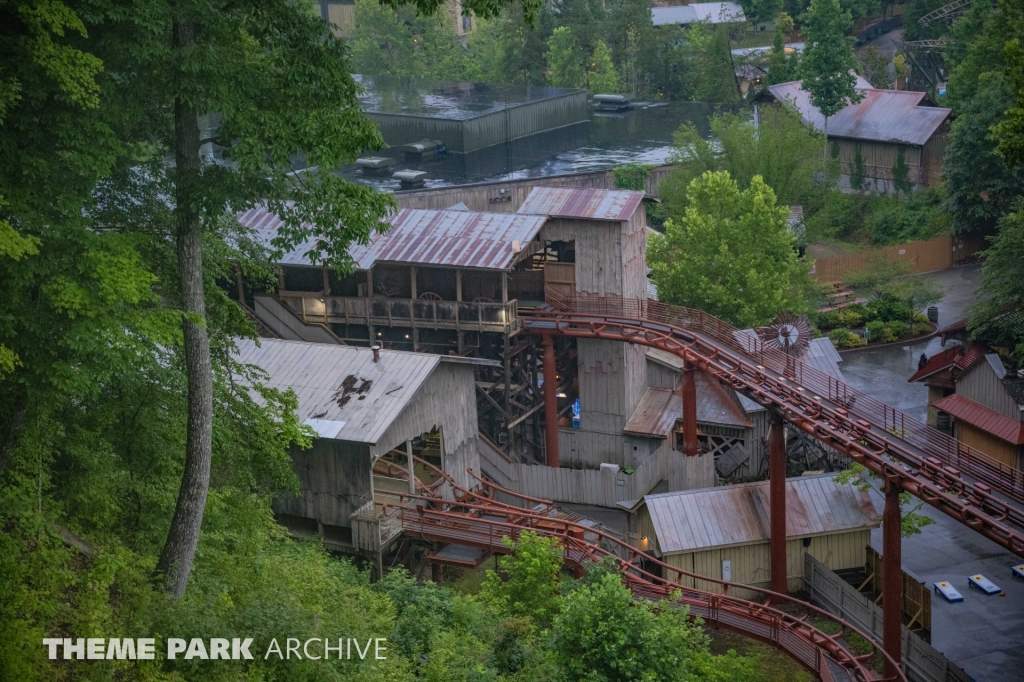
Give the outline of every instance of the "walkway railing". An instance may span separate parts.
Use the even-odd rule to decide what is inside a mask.
[[[563,297],[549,290],[547,301],[554,308],[561,311],[616,316],[662,322],[697,332],[746,355],[770,370],[790,378],[799,385],[833,402],[844,404],[853,413],[933,458],[980,483],[981,490],[995,491],[1020,504],[1024,504],[1024,472],[997,460],[945,434],[817,369],[792,358],[782,351],[768,348],[755,336],[743,333],[720,319],[698,310],[675,306],[655,301],[593,296]]]
[[[477,476],[486,492],[470,491],[458,486],[446,476],[459,499],[454,501],[428,496],[405,496],[398,513],[405,535],[432,541],[461,544],[497,553],[508,553],[504,537],[516,542],[524,530],[559,539],[564,561],[580,573],[588,563],[609,559],[618,566],[625,584],[637,598],[652,600],[671,606],[688,606],[690,618],[701,618],[710,625],[731,630],[779,648],[826,681],[836,680],[829,665],[842,669],[854,680],[865,681],[879,679],[864,664],[877,654],[886,655],[868,635],[826,611],[806,602],[761,588],[705,577],[671,566],[600,530],[548,514],[555,508],[550,501],[536,499],[502,488]],[[841,640],[850,633],[857,633],[876,648],[872,652],[856,655],[844,646]],[[535,505],[533,510],[501,503],[489,496],[499,492]],[[721,586],[721,594],[689,587],[682,583],[688,579],[700,580]],[[730,596],[730,588],[756,592],[763,598],[761,602]],[[811,621],[837,622],[840,631],[829,636]],[[639,567],[640,559],[661,571],[661,576]],[[885,679],[906,680],[900,672],[898,677]]]

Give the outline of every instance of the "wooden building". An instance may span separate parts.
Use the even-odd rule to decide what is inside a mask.
[[[865,80],[858,76],[856,89],[864,98],[858,103],[849,105],[827,121],[827,136],[834,144],[832,155],[838,155],[842,182],[849,186],[851,179],[859,175],[864,178],[864,186],[856,189],[869,189],[873,191],[892,192],[901,173],[905,173],[904,180],[912,186],[930,186],[942,183],[942,162],[952,109],[938,107],[922,92],[875,89]],[[821,132],[826,132],[825,119],[817,108],[811,104],[809,93],[803,89],[801,80],[771,86],[755,99],[762,102],[778,102],[796,109],[804,122]]]
[[[927,425],[946,431],[950,430],[949,418],[945,416],[939,425],[937,402],[956,392],[956,381],[961,375],[983,359],[987,353],[993,352],[987,345],[980,342],[968,341],[948,348],[928,358],[927,363],[911,376],[907,381],[924,383],[928,388],[928,400]],[[966,322],[963,327],[966,331]]]
[[[383,504],[397,502],[397,493],[410,491],[409,452],[450,474],[461,486],[474,487],[467,469],[479,471],[478,440],[474,366],[489,361],[455,357],[273,339],[239,340],[236,360],[261,368],[269,377],[264,383],[279,390],[291,389],[297,394],[299,419],[319,434],[309,450],[292,450],[293,468],[299,480],[299,494],[276,500],[273,507],[281,523],[300,534],[318,535],[329,549],[364,554],[377,560],[399,533],[396,520],[384,513]],[[441,478],[427,467],[415,464],[413,481],[418,488],[438,483]]]
[[[769,482],[763,481],[713,488],[645,496],[638,512],[637,527],[639,547],[675,567],[703,576],[766,588],[770,585],[769,529]],[[870,531],[879,525],[879,518],[867,493],[854,486],[837,483],[831,474],[787,479],[786,485],[787,519],[787,579],[789,590],[795,592],[802,588],[804,554],[809,553],[832,570],[861,567],[864,563],[864,548],[870,544]],[[686,586],[720,592],[719,585],[698,579],[683,580]],[[729,591],[731,596],[752,597],[753,592]]]
[[[1024,467],[1024,377],[1008,372],[997,353],[989,352],[965,369],[954,381],[954,392],[933,403],[938,414],[945,413],[949,415],[954,436],[965,444],[986,454],[1002,463],[1018,469]]]

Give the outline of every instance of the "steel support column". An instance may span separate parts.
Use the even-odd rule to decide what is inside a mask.
[[[408,477],[409,475],[408,486],[408,491],[410,495],[416,495],[416,484],[414,462],[412,440],[407,440],[405,446],[407,457]]]
[[[770,538],[770,578],[772,591],[784,594],[788,593],[787,580],[787,573],[786,489],[786,458],[784,428],[784,420],[774,409],[770,414],[769,447]]]
[[[683,430],[683,451],[686,456],[691,457],[698,455],[696,403],[695,366],[690,362],[685,360],[681,381],[681,391]]]
[[[883,584],[883,648],[892,659],[901,665],[902,641],[901,631],[903,594],[902,587],[901,532],[900,488],[896,480],[891,478],[886,481],[883,517],[883,554],[882,558]],[[891,676],[896,672],[890,669],[892,664],[887,664],[886,675]]]
[[[559,467],[558,438],[557,377],[554,343],[552,335],[546,334],[542,336],[543,350],[543,385],[545,424],[546,465],[552,467]]]

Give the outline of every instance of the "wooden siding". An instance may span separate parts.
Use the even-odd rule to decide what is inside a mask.
[[[949,125],[947,121],[926,143],[922,149],[922,184],[926,186],[933,186],[943,183],[943,162]]]
[[[922,184],[923,175],[921,166],[922,148],[915,146],[862,141],[842,138],[834,138],[834,142],[838,142],[840,171],[844,174],[854,174],[856,166],[856,156],[859,149],[861,155],[864,177],[890,181],[894,180],[892,170],[896,164],[898,149],[902,146],[904,150],[904,161],[908,168],[908,181],[917,184]]]
[[[990,363],[986,360],[982,360],[960,376],[956,383],[956,394],[985,406],[1015,421],[1022,421],[1022,412],[1016,401],[1006,390],[1001,380],[996,374]]]
[[[732,581],[764,588],[770,586],[770,546],[768,542],[668,555],[663,558],[669,565],[704,576],[718,579],[722,579],[722,560],[730,560]],[[787,584],[789,592],[795,592],[803,588],[804,555],[809,554],[833,570],[856,568],[864,566],[864,549],[870,542],[870,529],[813,536],[809,547],[803,547],[803,539],[791,539],[787,541]],[[698,579],[683,579],[684,586],[720,593],[722,588],[717,584]],[[758,593],[744,590],[730,591],[730,595],[742,598],[754,598]],[[642,519],[637,527],[644,527]]]
[[[629,298],[642,300],[647,298],[647,262],[646,258],[647,230],[646,211],[641,204],[631,217],[629,221],[622,223],[621,248],[622,286],[622,294],[625,298]]]
[[[966,445],[980,451],[998,461],[1013,467],[1020,468],[1024,463],[1020,460],[1024,459],[1024,446],[1015,446],[1005,441],[960,420],[954,419],[954,429],[955,437]]]
[[[304,450],[294,447],[291,452],[293,470],[298,478],[299,492],[297,496],[291,495],[275,500],[273,506],[274,512],[314,519],[323,524],[350,527],[350,514],[371,500],[372,491],[369,448],[363,444],[317,438],[310,449]]]
[[[441,431],[443,452],[442,459],[444,469],[461,485],[473,488],[473,483],[466,471],[468,467],[479,473],[478,432],[474,372],[472,366],[449,363],[442,363],[424,382],[413,398],[376,444],[369,449],[373,457],[378,457],[401,445],[407,440],[438,427]]]
[[[844,275],[867,267],[874,258],[880,255],[909,265],[911,274],[945,269],[952,265],[952,237],[942,236],[931,240],[912,242],[893,246],[870,249],[844,256],[817,259],[812,266],[811,275],[819,281],[828,282],[841,279]]]

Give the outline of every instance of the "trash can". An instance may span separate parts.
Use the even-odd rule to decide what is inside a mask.
[[[927,317],[930,322],[937,325],[938,319],[938,308],[935,306],[930,306],[927,310]]]

